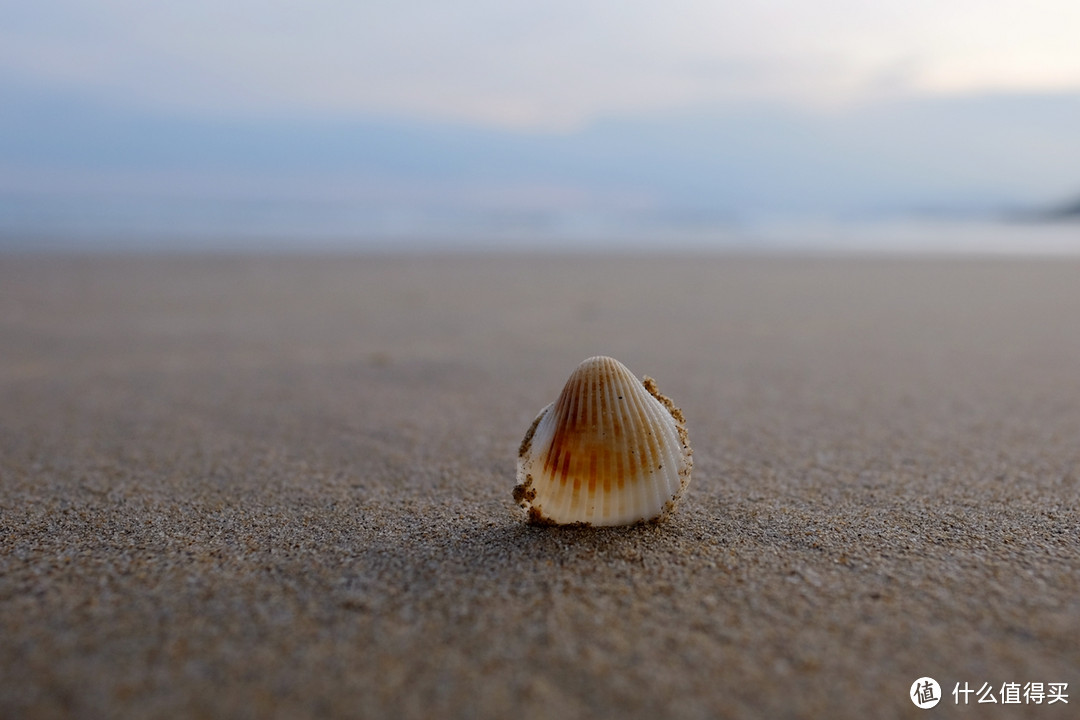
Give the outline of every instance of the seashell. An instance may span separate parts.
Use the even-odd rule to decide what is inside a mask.
[[[667,517],[689,484],[693,459],[682,412],[667,398],[659,393],[651,377],[640,381],[620,362],[610,357],[597,356],[584,360],[570,376],[558,399],[538,413],[520,445],[514,500],[528,512],[528,521],[538,524],[582,524],[602,526],[623,525]]]

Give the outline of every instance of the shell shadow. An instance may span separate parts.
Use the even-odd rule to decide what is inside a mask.
[[[678,535],[678,530],[673,524],[641,523],[632,526],[600,527],[580,525],[555,526],[537,525],[514,521],[456,538],[451,544],[454,554],[465,563],[484,562],[494,551],[518,560],[541,557],[547,560],[571,560],[585,556],[593,559],[611,552],[623,553],[629,549],[646,549],[657,546],[665,536]]]
[[[495,596],[509,599],[553,592],[569,578],[603,574],[663,559],[671,550],[663,536],[680,532],[670,523],[607,528],[585,527],[540,527],[509,519],[505,522],[463,531],[461,527],[402,538],[392,538],[368,543],[358,552],[339,589],[343,606],[396,614],[406,607],[442,609],[450,596],[462,599]]]

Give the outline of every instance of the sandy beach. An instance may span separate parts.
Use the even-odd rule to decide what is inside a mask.
[[[463,255],[402,257],[0,256],[0,716],[10,718],[735,718],[1076,717],[1080,701],[1080,261],[1071,260]],[[596,353],[615,356],[639,376],[648,374],[684,411],[694,454],[693,480],[677,512],[665,524],[609,529],[527,526],[512,498],[518,442],[538,411],[554,399],[577,362]],[[1002,704],[1006,683],[1067,683],[1068,702]],[[919,710],[908,697],[914,680],[936,678],[944,698],[934,710]],[[954,702],[956,685],[992,688],[997,705]]]

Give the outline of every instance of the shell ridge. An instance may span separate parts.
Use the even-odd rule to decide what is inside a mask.
[[[666,410],[674,420],[674,427],[679,454],[678,477],[674,479],[677,484],[672,501],[672,507],[689,485],[691,472],[693,467],[693,451],[691,447],[684,414],[680,408],[676,406],[671,399],[659,392],[654,380],[646,376],[644,380],[646,389]]]
[[[567,427],[576,417],[579,393],[575,392],[577,385],[576,382],[567,384],[560,399],[560,411],[557,421],[557,428],[554,435],[550,452],[556,452],[557,458],[551,466],[550,477],[550,483],[552,490],[549,512],[555,516],[559,516],[562,506],[566,504],[572,490],[564,478],[560,478],[559,469],[562,459],[562,455],[565,450]]]
[[[634,521],[642,519],[648,514],[647,507],[657,502],[651,495],[650,471],[654,463],[652,456],[653,449],[649,441],[648,417],[645,408],[645,398],[638,378],[631,378],[626,382],[625,395],[631,401],[627,411],[627,418],[632,424],[634,430],[633,441],[633,449],[636,454],[637,464],[637,472],[632,475],[631,480],[634,486],[634,491],[631,495],[633,502],[630,515],[627,520]]]
[[[599,494],[601,501],[598,510],[599,517],[606,521],[610,519],[616,512],[615,502],[617,498],[613,492],[613,484],[614,462],[618,449],[617,445],[611,445],[617,440],[615,430],[615,415],[616,409],[613,403],[613,389],[615,385],[614,379],[609,372],[600,397],[603,426],[603,437],[608,446],[614,448],[614,452],[610,451],[602,454],[602,463],[601,472],[603,480],[602,490]]]
[[[549,414],[547,419],[541,423],[545,431],[543,440],[545,444],[542,450],[543,454],[536,458],[534,468],[534,477],[540,480],[534,480],[534,484],[541,485],[546,489],[542,494],[538,488],[537,494],[539,502],[537,504],[540,511],[547,517],[554,517],[550,499],[553,491],[558,485],[553,485],[554,475],[546,469],[545,465],[549,459],[549,455],[554,444],[554,439],[560,427],[558,408],[557,406]]]
[[[685,421],[681,410],[668,398],[660,393],[656,387],[655,381],[647,375],[643,376],[642,385],[654,402],[653,407],[663,421],[663,426],[671,431],[673,437],[680,451],[679,455],[685,456],[682,452],[685,439],[684,425]]]
[[[603,488],[606,462],[608,451],[602,447],[598,448],[594,447],[591,461],[590,480],[589,522],[594,522],[603,519],[605,494]],[[595,417],[596,421],[595,430],[598,442],[603,443],[607,432],[607,415],[604,397],[608,383],[606,373],[602,371],[596,374],[596,391],[594,395],[594,401],[596,412]]]
[[[660,444],[663,449],[662,459],[658,459],[658,464],[665,466],[656,470],[661,474],[663,481],[655,484],[658,500],[663,506],[679,495],[680,483],[680,472],[683,463],[680,459],[682,443],[677,430],[677,421],[669,409],[654,396],[646,383],[641,384],[647,395],[645,399],[652,425],[661,433]]]
[[[604,476],[608,452],[602,446],[607,432],[607,416],[604,395],[609,384],[608,378],[609,370],[608,363],[598,361],[590,374],[589,391],[589,405],[591,414],[589,428],[591,438],[588,470],[589,486],[588,500],[584,508],[585,522],[596,523],[604,518],[604,497],[601,480]]]
[[[651,492],[651,501],[653,505],[662,507],[666,499],[666,488],[665,459],[663,455],[663,425],[658,425],[656,415],[651,396],[646,394],[642,399],[648,425],[650,429],[651,449],[655,446],[655,451],[652,455],[652,462],[649,475],[649,488]]]
[[[615,522],[621,522],[627,513],[628,493],[626,471],[627,466],[628,438],[627,425],[625,421],[625,401],[620,400],[622,393],[621,375],[617,375],[609,386],[610,425],[613,443],[611,457],[611,496],[608,503],[609,507],[608,516]]]
[[[565,476],[560,477],[559,473],[565,459],[565,455],[569,452],[568,441],[568,435],[577,427],[579,410],[578,405],[580,396],[575,383],[573,387],[569,387],[564,391],[565,397],[564,402],[561,402],[561,410],[555,436],[552,443],[552,449],[555,453],[552,463],[552,472],[554,477],[561,482],[565,482]]]
[[[581,501],[581,490],[582,480],[580,470],[581,458],[573,439],[587,427],[588,409],[587,405],[588,381],[587,374],[576,371],[573,386],[570,415],[566,425],[572,437],[564,439],[566,456],[559,479],[563,492],[563,510],[567,512]]]
[[[654,419],[654,425],[663,429],[665,441],[661,443],[665,450],[664,495],[663,501],[669,501],[678,488],[679,471],[682,464],[676,454],[676,448],[681,449],[681,442],[675,429],[675,420],[666,408],[650,394],[650,413]]]
[[[646,389],[670,414],[675,422],[675,427],[681,452],[681,462],[679,466],[678,489],[673,500],[672,507],[689,485],[693,464],[693,452],[686,427],[685,415],[680,408],[676,406],[672,400],[660,392],[652,378],[647,375],[643,377],[643,382]]]
[[[644,421],[645,413],[643,398],[639,387],[639,383],[635,377],[633,383],[628,383],[625,393],[633,406],[629,409],[632,414],[627,417],[632,421],[634,429],[634,449],[638,456],[638,475],[632,479],[634,488],[632,493],[633,503],[632,510],[633,520],[640,519],[649,503],[649,488],[646,487],[649,473],[648,469],[652,467],[653,463],[646,434],[648,430]]]
[[[589,447],[588,464],[588,474],[586,512],[586,522],[591,522],[595,519],[597,508],[600,451],[594,444]],[[587,432],[597,438],[602,431],[602,420],[600,416],[600,390],[603,384],[602,372],[592,373],[589,382],[589,422]]]
[[[612,477],[606,517],[622,518],[626,513],[626,479],[624,475],[624,459],[626,452],[626,423],[622,421],[623,405],[619,399],[619,382],[613,378],[607,387],[607,396],[610,413],[608,424],[610,428],[612,443],[611,461],[612,466],[610,470]]]
[[[648,487],[652,504],[660,504],[664,502],[663,492],[660,486],[661,475],[659,475],[663,469],[662,444],[662,437],[657,433],[663,426],[657,426],[657,420],[653,411],[652,399],[643,384],[639,381],[643,414],[643,425],[646,433],[645,437],[650,451],[650,463],[647,478],[650,482]]]
[[[616,368],[609,363],[606,369],[606,381],[603,388],[602,401],[604,409],[604,437],[606,445],[609,449],[604,455],[604,479],[602,496],[603,500],[599,515],[606,523],[618,516],[618,473],[621,433],[616,432],[618,421],[618,407],[615,401],[617,384]]]
[[[558,446],[558,439],[563,424],[560,420],[564,412],[564,406],[566,399],[564,390],[556,400],[551,414],[552,420],[551,424],[552,428],[552,433],[549,442],[546,446],[537,446],[538,456],[541,462],[541,470],[547,472],[556,459],[552,457],[552,453]]]
[[[625,513],[625,479],[626,427],[622,416],[624,404],[619,400],[621,383],[621,377],[613,369],[612,379],[607,389],[607,399],[609,410],[608,426],[610,435],[609,479],[606,517],[613,522],[617,522]]]
[[[664,515],[670,514],[688,487],[693,466],[693,454],[685,422],[685,417],[680,408],[676,407],[672,401],[657,390],[653,381],[649,378],[649,383],[646,387],[674,420],[675,444],[673,449],[677,449],[679,462],[676,467],[677,473],[671,477],[670,499],[666,504]]]
[[[563,426],[574,433],[580,432],[582,424],[582,417],[585,411],[583,406],[584,390],[584,379],[580,372],[575,372],[572,383],[567,384],[570,388],[569,411]],[[580,492],[580,478],[569,478],[569,463],[565,463],[566,472],[560,471],[559,482],[562,490],[561,511],[567,511],[579,502]],[[563,442],[569,444],[571,440],[567,439]]]

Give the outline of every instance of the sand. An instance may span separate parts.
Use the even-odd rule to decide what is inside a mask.
[[[706,257],[481,257],[221,258],[217,257],[0,257],[0,716],[13,718],[350,717],[430,718],[751,717],[1076,717],[1080,692],[1080,261]],[[648,374],[685,412],[696,461],[688,494],[667,524],[603,530],[528,527],[512,502],[517,445],[538,410],[553,399],[578,361],[596,353],[616,356],[638,375]],[[1069,703],[955,706],[954,686],[1068,682]],[[935,710],[918,710],[907,696],[920,676],[935,677],[946,696]]]

